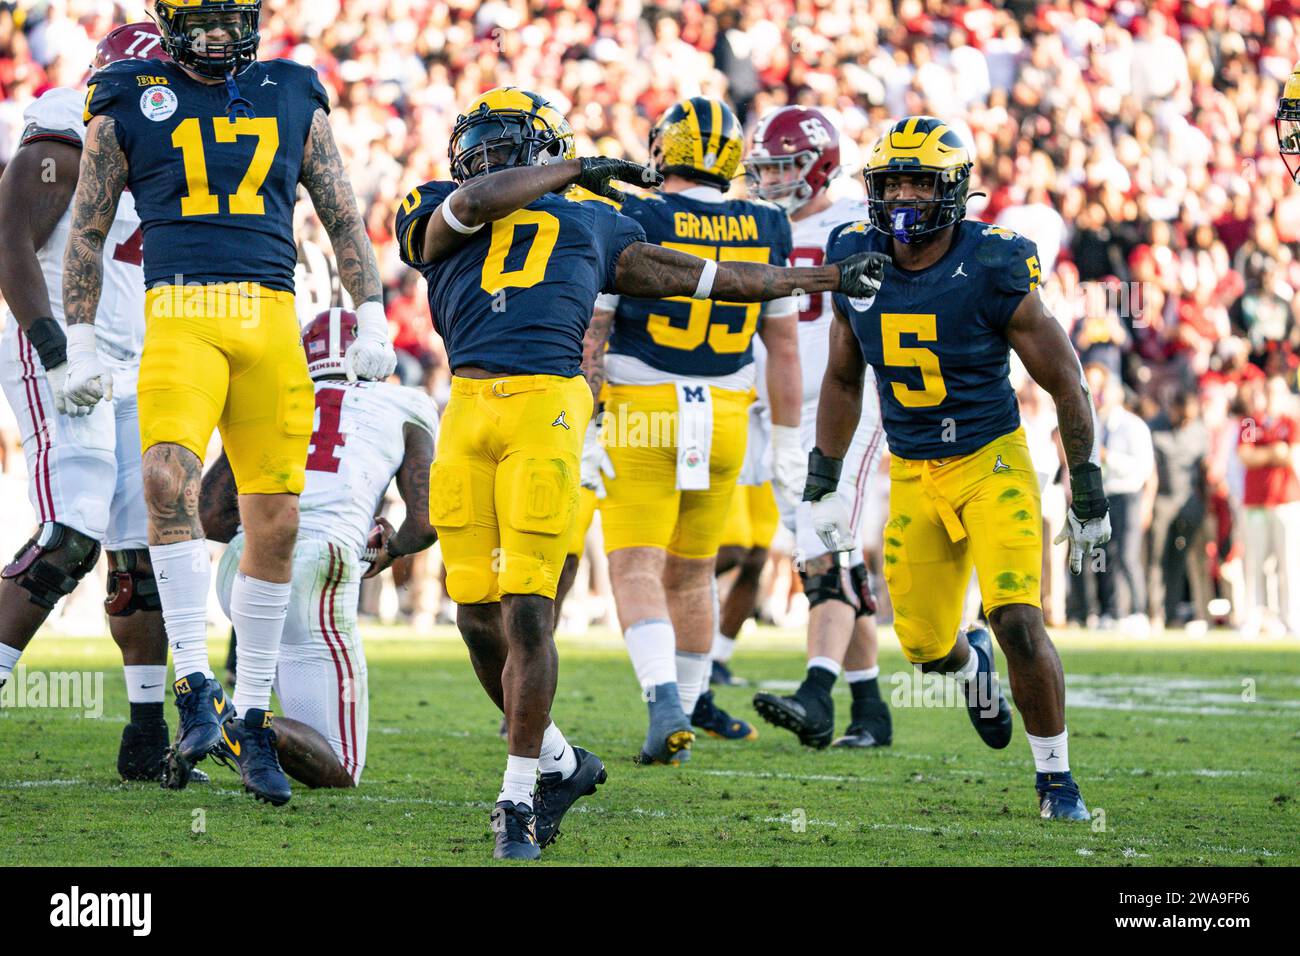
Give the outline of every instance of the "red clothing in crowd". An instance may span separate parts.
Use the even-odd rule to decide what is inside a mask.
[[[1291,464],[1287,463],[1246,469],[1243,502],[1248,507],[1272,507],[1300,500],[1300,480]],[[1243,420],[1240,443],[1264,446],[1279,442],[1286,442],[1293,446],[1300,441],[1300,425],[1287,415],[1258,422]]]

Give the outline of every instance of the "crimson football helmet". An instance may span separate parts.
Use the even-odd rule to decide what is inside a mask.
[[[355,313],[341,308],[332,308],[317,315],[303,330],[302,339],[307,358],[309,375],[314,380],[324,377],[345,375],[344,357],[349,347],[357,339],[357,317]]]
[[[129,59],[151,59],[170,60],[162,46],[162,38],[157,26],[151,20],[127,24],[114,28],[98,43],[91,65],[91,72],[96,71],[111,63]]]
[[[746,165],[747,178],[755,195],[793,213],[826,188],[840,168],[840,150],[838,133],[833,124],[817,109],[801,106],[785,106],[761,119],[753,133],[753,144]]]

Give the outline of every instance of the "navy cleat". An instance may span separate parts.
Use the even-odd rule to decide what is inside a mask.
[[[495,846],[493,855],[495,859],[524,860],[537,860],[542,854],[535,830],[535,814],[527,806],[509,801],[500,801],[495,806],[490,816],[491,827],[495,834]]]
[[[870,748],[891,746],[892,740],[892,721],[888,705],[877,696],[853,701],[851,713],[851,722],[844,735],[833,741],[832,746],[850,748]]]
[[[279,763],[277,749],[277,738],[273,728],[273,713],[265,710],[250,708],[243,718],[235,718],[222,727],[222,745],[213,752],[214,759],[239,772],[243,781],[245,790],[254,794],[257,799],[278,806],[286,804],[292,798],[290,784]]]
[[[1058,819],[1078,821],[1089,821],[1091,817],[1082,797],[1078,786],[1069,771],[1046,773],[1040,772],[1036,774],[1036,790],[1038,794],[1040,817],[1044,819]]]
[[[193,766],[222,744],[222,724],[234,716],[234,708],[228,701],[221,684],[213,678],[207,678],[199,671],[175,680],[174,684],[175,700],[179,717],[179,726],[176,740],[167,759],[169,764],[174,764],[174,772],[164,778],[164,786],[170,789],[183,789],[189,781]]]
[[[730,686],[746,686],[748,682],[732,673],[729,667],[724,661],[712,660],[709,685]]]
[[[978,734],[985,744],[994,749],[1002,749],[1008,746],[1012,737],[1013,722],[1011,712],[994,671],[994,658],[991,636],[986,628],[974,628],[967,632],[967,639],[973,653],[977,654],[978,664],[977,674],[966,686],[968,715]]]
[[[793,732],[798,736],[801,743],[815,749],[823,749],[831,743],[834,735],[833,704],[828,694],[823,701],[811,695],[802,698],[799,693],[791,696],[779,696],[761,691],[753,697],[753,706],[762,718],[773,725]]]
[[[560,823],[565,814],[580,797],[594,795],[598,786],[607,781],[607,771],[599,757],[581,748],[572,747],[578,766],[569,777],[565,778],[557,771],[541,773],[535,793],[535,805],[534,809],[536,838],[541,847],[549,846],[560,834]]]
[[[648,701],[649,725],[646,741],[634,762],[642,765],[657,764],[679,765],[690,759],[690,747],[696,738],[681,706],[676,683],[666,683],[652,687]]]
[[[716,705],[712,691],[705,691],[700,697],[694,709],[691,720],[692,725],[703,730],[712,737],[729,740],[753,740],[758,738],[758,730],[746,721],[733,717]]]

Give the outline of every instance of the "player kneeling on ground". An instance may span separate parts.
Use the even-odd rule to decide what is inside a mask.
[[[419,390],[382,382],[346,381],[344,356],[357,337],[357,318],[352,312],[334,308],[317,316],[302,333],[309,373],[315,384],[316,420],[306,465],[306,479],[299,506],[299,533],[294,553],[291,595],[274,685],[282,710],[272,730],[281,764],[288,774],[310,787],[350,787],[359,783],[365,763],[368,720],[367,668],[356,619],[360,580],[379,573],[398,558],[432,546],[437,536],[428,522],[428,480],[438,416],[431,397]],[[245,544],[232,469],[224,453],[202,480],[201,514],[207,538],[230,543],[217,569],[217,593],[227,614]],[[395,533],[385,521],[372,532],[384,494],[394,478],[406,508],[406,519]],[[229,760],[239,741],[235,734],[213,756]]]

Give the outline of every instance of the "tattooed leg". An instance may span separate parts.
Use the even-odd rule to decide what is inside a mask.
[[[202,468],[199,458],[187,449],[178,445],[165,443],[153,446],[144,453],[142,466],[144,490],[149,516],[149,540],[151,545],[164,545],[203,539],[204,533],[199,518],[199,508]]]

